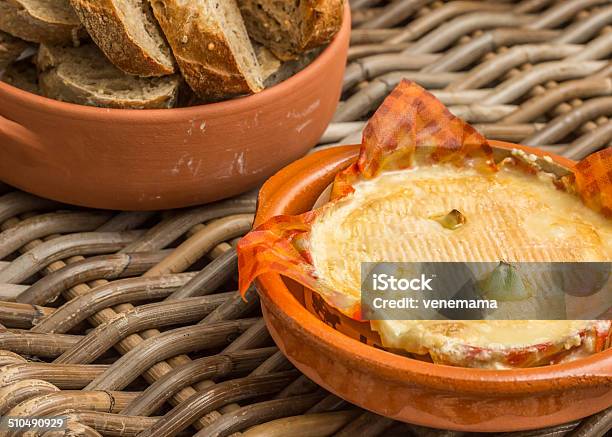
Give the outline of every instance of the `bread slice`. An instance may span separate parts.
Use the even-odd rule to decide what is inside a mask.
[[[18,58],[25,50],[29,46],[26,42],[7,33],[0,31],[0,72],[4,69]]]
[[[93,39],[113,64],[127,73],[144,77],[169,75],[175,72],[174,61],[169,47],[154,17],[148,0],[70,0],[78,16]]]
[[[282,62],[268,49],[265,46],[255,43],[254,46],[257,58],[261,68],[261,73],[262,79],[265,83],[269,77],[277,73],[280,68],[281,68]]]
[[[271,51],[262,45],[255,43],[254,47],[258,61],[261,67],[261,71],[262,79],[266,88],[275,84],[276,83],[269,83],[270,78],[280,77],[281,71],[286,71],[283,68],[283,64]],[[179,97],[178,106],[183,107],[201,105],[207,103],[193,93],[193,92],[189,86],[182,86],[179,92]]]
[[[0,29],[24,40],[38,43],[61,44],[76,44],[80,36],[84,35],[82,26],[70,4],[69,0],[0,0]]]
[[[255,41],[269,48],[279,59],[284,60],[296,59],[300,44],[300,29],[299,20],[294,19],[299,10],[299,2],[288,1],[284,2],[278,2],[262,0],[237,0],[249,34]]]
[[[128,75],[115,67],[94,44],[65,48],[42,44],[39,50],[37,62],[41,92],[48,97],[72,103],[93,106],[113,108],[138,109],[169,108],[175,107],[180,81],[177,75],[152,78],[144,78]]]
[[[40,90],[38,84],[38,77],[36,69],[32,59],[28,58],[13,63],[6,68],[0,79],[5,82],[15,87],[34,94],[40,94]]]
[[[234,96],[259,92],[264,88],[258,61],[235,0],[153,0],[151,4],[155,15],[171,47],[178,64],[186,81],[199,97],[208,101],[222,100]]]
[[[241,12],[243,16],[250,36],[256,41],[266,46],[279,58],[283,60],[297,59],[301,53],[328,43],[341,27],[343,14],[343,0],[304,0],[286,1],[264,0],[238,0]]]

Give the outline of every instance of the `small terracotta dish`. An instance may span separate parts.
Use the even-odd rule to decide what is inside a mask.
[[[371,340],[357,333],[346,335],[338,330],[344,322],[343,316],[353,314],[350,310],[322,316],[317,311],[309,311],[311,290],[271,270],[288,272],[298,268],[291,258],[282,259],[264,252],[258,271],[244,257],[246,253],[252,254],[250,242],[254,242],[256,237],[245,237],[240,271],[256,278],[264,315],[272,336],[281,349],[300,370],[317,383],[341,397],[366,409],[391,418],[430,427],[474,432],[502,432],[535,429],[577,420],[612,406],[612,348],[567,362],[536,367],[493,370],[436,364],[393,353],[365,344]],[[352,165],[358,157],[359,145],[332,148],[305,157],[282,170],[265,183],[260,193],[255,228],[267,222],[275,230],[271,217],[286,216],[275,221],[296,230],[293,246],[307,260],[307,251],[298,236],[301,229],[306,230],[300,218],[291,218],[311,210],[314,205],[324,203],[331,181],[338,182],[337,174],[351,175]],[[585,168],[578,166],[574,170],[575,162],[517,144],[489,141],[495,162],[522,150],[547,173],[578,175]],[[376,161],[367,160],[382,150],[402,163],[402,157],[383,139],[390,129],[379,125],[375,146],[360,155],[359,168],[376,169]],[[268,241],[283,251],[289,250],[285,239],[274,233],[280,240]],[[265,255],[276,268],[264,269]],[[409,145],[405,132],[396,136]],[[424,124],[430,132],[439,132],[431,124]],[[405,118],[393,118],[400,126]],[[292,275],[304,285],[301,275]],[[348,187],[334,184],[334,190]],[[469,129],[460,132],[470,136]],[[382,113],[389,114],[388,106]]]
[[[423,362],[380,350],[340,333],[308,311],[299,300],[300,285],[277,274],[267,273],[256,279],[266,323],[275,341],[294,365],[317,383],[346,400],[384,416],[429,427],[478,432],[501,432],[534,429],[560,424],[588,416],[612,405],[612,349],[569,363],[532,368],[500,371],[454,367]],[[312,154],[288,166],[267,181],[260,193],[255,226],[281,214],[296,215],[310,210],[319,196],[332,181],[337,172],[351,164],[358,156],[359,146],[343,146]],[[518,148],[542,157],[542,151],[514,144],[492,141],[490,143],[498,153],[510,149]],[[571,169],[573,163],[567,159],[552,155],[554,162]]]
[[[90,207],[127,210],[152,210],[174,208],[214,201],[250,190],[287,164],[302,156],[315,145],[333,116],[340,95],[350,36],[350,10],[346,6],[343,25],[337,36],[318,58],[302,71],[285,81],[258,94],[223,102],[193,107],[162,110],[128,110],[106,109],[70,104],[41,97],[0,82],[0,180],[23,190],[58,201]]]

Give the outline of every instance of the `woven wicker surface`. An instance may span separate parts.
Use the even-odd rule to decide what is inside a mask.
[[[247,304],[236,293],[235,239],[248,231],[256,205],[253,194],[188,210],[147,213],[114,213],[71,208],[0,186],[0,415],[37,416],[68,415],[70,435],[149,436],[191,435],[298,436],[457,436],[465,433],[432,430],[400,423],[357,409],[318,387],[297,372],[276,349],[265,328],[254,293]],[[428,87],[456,113],[477,126],[488,137],[539,146],[576,159],[612,143],[612,69],[609,62],[612,45],[612,4],[607,0],[493,2],[405,0],[394,1],[353,0],[354,33],[343,98],[334,121],[322,139],[322,145],[358,142],[364,121],[403,76]],[[541,431],[511,435],[602,436],[612,427],[611,409],[585,421]],[[31,431],[27,435],[64,435]]]

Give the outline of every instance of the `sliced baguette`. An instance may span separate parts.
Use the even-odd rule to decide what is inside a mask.
[[[15,87],[34,94],[40,94],[40,90],[38,84],[38,77],[35,65],[33,63],[31,58],[28,58],[15,62],[8,66],[2,75],[1,80]]]
[[[127,73],[144,77],[169,75],[175,72],[174,62],[171,52],[154,17],[148,0],[70,0],[78,16],[92,38],[114,65]]]
[[[199,97],[207,101],[215,101],[234,96],[259,92],[264,88],[258,61],[235,0],[152,0],[151,5],[155,15],[171,47],[185,80]]]
[[[343,0],[306,0],[286,1],[282,2],[273,0],[238,0],[241,12],[243,16],[250,36],[257,42],[266,46],[281,60],[291,60],[298,59],[301,53],[328,43],[341,27],[343,14]]]
[[[128,75],[115,67],[95,45],[91,44],[67,48],[42,44],[37,59],[39,74],[39,84],[43,95],[55,99],[77,104],[113,108],[136,109],[170,108],[175,106],[180,82],[179,77],[175,75],[156,78],[144,78]]]
[[[19,57],[25,50],[29,46],[26,42],[7,33],[0,31],[0,72],[10,64],[19,58]]]
[[[70,4],[69,0],[0,0],[0,30],[25,40],[38,43],[61,44],[77,44],[80,37],[84,35],[82,26]]]

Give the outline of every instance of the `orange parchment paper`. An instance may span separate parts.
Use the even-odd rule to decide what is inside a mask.
[[[337,174],[333,184],[330,202],[318,209],[296,216],[276,216],[252,231],[243,238],[238,245],[239,286],[243,296],[252,281],[263,273],[273,272],[286,276],[315,291],[325,302],[345,315],[361,321],[360,299],[341,294],[328,287],[318,278],[310,256],[309,241],[311,226],[318,216],[327,208],[333,208],[336,201],[351,195],[357,182],[374,178],[382,172],[412,168],[416,163],[421,166],[444,162],[460,166],[469,166],[484,172],[496,172],[497,168],[492,155],[492,150],[486,139],[467,123],[451,114],[446,107],[431,94],[413,82],[403,80],[385,100],[365,127],[359,157],[356,163]],[[591,155],[577,164],[572,175],[566,178],[564,185],[579,194],[587,206],[610,217],[612,213],[612,148]]]

